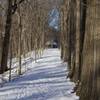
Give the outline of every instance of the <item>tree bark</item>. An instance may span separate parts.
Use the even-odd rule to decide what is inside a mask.
[[[84,43],[83,50],[83,61],[82,68],[81,83],[80,100],[100,100],[100,84],[99,86],[100,82],[100,53],[99,55],[100,49],[100,23],[99,19],[100,15],[99,11],[100,7],[99,4],[99,0],[87,0],[87,5],[84,6],[87,6],[86,24],[86,30]]]
[[[80,51],[80,0],[76,0],[76,6],[77,4],[76,9],[76,45],[75,49],[76,47],[75,54],[75,71],[74,80],[79,80],[79,69],[80,65],[79,67],[80,55],[79,57]]]
[[[5,34],[3,42],[2,53],[1,63],[0,70],[0,74],[6,72],[4,71],[8,70],[7,63],[8,56],[9,46],[10,38],[10,34],[12,19],[12,0],[8,0],[8,3],[7,16],[5,30]]]

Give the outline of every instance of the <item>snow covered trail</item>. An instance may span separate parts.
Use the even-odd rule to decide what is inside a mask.
[[[42,57],[36,62],[38,63],[31,62],[29,63],[30,69],[23,75],[18,78],[11,81],[12,82],[7,83],[1,88],[0,89],[0,100],[78,100],[78,97],[74,94],[71,93],[72,90],[74,86],[74,83],[70,82],[70,80],[65,78],[68,73],[67,64],[63,63],[60,59],[60,51],[57,49],[46,49]]]

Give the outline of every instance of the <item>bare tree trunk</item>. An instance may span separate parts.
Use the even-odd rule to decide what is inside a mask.
[[[80,55],[79,57],[80,51],[80,0],[77,0],[76,3],[77,7],[76,5],[76,45],[75,58],[76,56],[75,61],[75,71],[74,80],[79,80],[79,69],[80,65],[79,67]]]
[[[22,28],[22,24],[21,20],[22,22],[21,17],[21,8],[19,6],[19,65],[18,74],[21,75],[21,66],[22,68],[21,63],[21,56],[22,52],[20,51],[22,51],[21,48],[22,44],[21,46],[21,40]]]
[[[81,83],[80,100],[100,100],[100,32],[99,34],[100,30],[100,20],[99,22],[100,12],[99,14],[100,7],[99,0],[87,0],[87,5],[84,6],[87,6],[86,24],[86,30],[84,43],[83,50],[83,61],[82,68]]]
[[[12,68],[11,70],[12,62],[12,38],[11,36],[10,43],[10,50],[9,48],[10,52],[10,63],[9,67],[10,65],[9,69],[10,67],[9,72],[9,81],[11,81],[11,72]]]
[[[5,30],[5,34],[3,42],[2,53],[1,64],[0,69],[0,73],[2,73],[6,71],[7,69],[8,71],[7,62],[8,56],[9,46],[10,38],[10,34],[12,19],[12,0],[8,0],[8,5],[7,16]]]
[[[61,50],[61,59],[65,62],[69,61],[68,60],[68,38],[69,40],[68,35],[68,30],[67,32],[68,26],[69,26],[67,22],[68,16],[68,8],[69,6],[68,5],[69,1],[63,1],[64,5],[62,6],[60,12],[61,10],[61,16],[60,14],[61,22],[61,34],[60,38]]]
[[[85,34],[86,20],[86,14],[87,6],[86,8],[87,2],[87,0],[80,0],[80,24],[81,22],[80,27],[80,48],[79,61],[79,71],[78,75],[79,73],[78,78],[81,82],[81,78],[82,66],[82,62],[83,58],[82,60],[83,54],[83,50],[84,40]],[[84,4],[84,5],[83,6],[83,4]]]

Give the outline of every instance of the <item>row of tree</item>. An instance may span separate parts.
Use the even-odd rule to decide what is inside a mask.
[[[68,62],[68,64],[70,72],[68,76],[69,77],[74,81],[76,82],[76,85],[75,90],[80,97],[80,100],[100,100],[100,51],[100,10],[99,12],[100,6],[100,1],[98,0],[63,0],[63,3],[60,9],[61,13],[61,42],[60,40],[61,46],[61,57],[63,60]]]
[[[35,52],[35,59],[34,59],[36,62],[37,56],[41,55],[42,52],[45,46],[46,41],[48,41],[52,36],[58,37],[54,35],[51,36],[49,33],[56,33],[56,32],[49,28],[48,20],[50,11],[60,4],[60,0],[50,0],[52,1],[46,0],[4,0],[6,1],[2,0],[0,2],[0,74],[5,74],[6,70],[10,72],[9,78],[11,79],[11,72],[12,62],[13,58],[17,58],[19,62],[18,68],[18,74],[21,74],[22,72],[22,58],[26,56],[28,52],[33,51]],[[53,2],[54,1],[56,2]]]
[[[48,16],[48,12],[53,9],[53,6],[57,6],[60,12],[60,28],[61,32],[60,37],[61,57],[63,61],[68,62],[68,64],[70,72],[68,76],[69,77],[74,81],[76,82],[76,85],[75,90],[80,97],[80,100],[99,100],[100,98],[99,94],[100,92],[100,52],[99,54],[100,48],[100,35],[99,37],[100,31],[100,11],[99,13],[100,5],[100,1],[98,0],[63,0],[63,2],[60,0],[4,0],[6,1],[2,0],[0,2],[0,74],[1,74],[10,69],[11,69],[12,58],[17,57],[19,60],[18,73],[21,74],[22,58],[22,56],[29,52],[30,51],[34,50],[35,52],[35,58],[37,58],[37,54],[39,54],[40,50],[44,48],[44,45],[47,39],[46,34],[48,32],[49,32],[47,28]],[[10,66],[7,66],[8,61],[10,58]],[[57,5],[62,4],[60,7]]]
[[[39,54],[44,47],[45,39],[45,33],[46,33],[44,29],[46,26],[46,25],[48,18],[48,14],[47,9],[44,9],[39,2],[40,1],[34,0],[8,0],[4,2],[6,2],[6,6],[4,5],[3,7],[3,4],[4,0],[0,5],[0,41],[0,74],[4,73],[5,71],[9,70],[10,67],[7,64],[9,60],[10,59],[15,58],[13,57],[19,58],[19,66],[18,71],[19,69],[19,74],[21,74],[21,57],[30,51],[34,50],[35,52],[35,58],[37,58],[36,56]]]

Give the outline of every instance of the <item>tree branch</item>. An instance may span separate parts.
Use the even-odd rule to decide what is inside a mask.
[[[18,7],[21,3],[25,1],[26,0],[20,0],[18,3],[17,0],[15,0],[13,5],[12,6],[12,13],[13,15],[16,11]]]
[[[18,5],[25,1],[26,0],[20,0],[18,3]]]

